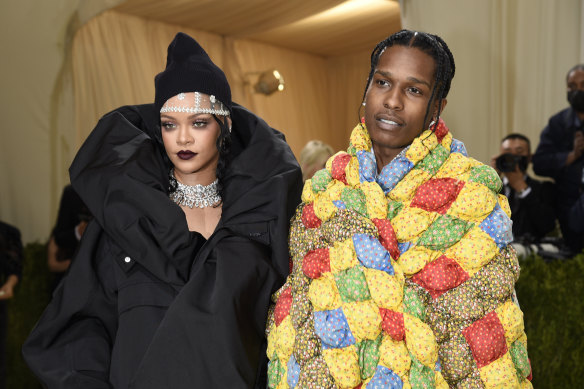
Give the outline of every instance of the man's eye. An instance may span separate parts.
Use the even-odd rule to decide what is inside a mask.
[[[408,89],[411,91],[409,92],[416,94],[420,94],[422,93],[418,88],[412,87]]]
[[[389,85],[389,82],[386,80],[381,79],[376,81],[378,85],[382,86],[386,86]]]

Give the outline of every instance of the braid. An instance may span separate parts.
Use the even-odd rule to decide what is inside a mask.
[[[371,55],[371,66],[367,82],[362,101],[364,101],[380,57],[387,47],[398,45],[408,47],[417,48],[424,52],[433,58],[435,62],[435,80],[424,118],[424,124],[428,118],[432,104],[437,98],[438,102],[438,113],[434,127],[435,130],[442,107],[442,102],[449,92],[452,78],[454,77],[455,69],[454,57],[443,39],[436,35],[408,30],[401,30],[377,44]]]

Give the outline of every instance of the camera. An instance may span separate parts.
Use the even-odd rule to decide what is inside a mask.
[[[528,163],[528,157],[524,156],[515,155],[510,153],[505,153],[496,158],[495,163],[497,169],[501,172],[511,172],[515,171],[515,167],[519,164],[519,169],[526,172]]]

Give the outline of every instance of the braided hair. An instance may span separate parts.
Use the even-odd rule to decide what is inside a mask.
[[[443,100],[448,94],[455,71],[455,65],[453,55],[444,40],[438,36],[423,32],[418,32],[404,29],[394,34],[377,44],[371,55],[371,66],[367,82],[362,101],[364,101],[374,73],[380,58],[386,48],[396,45],[419,49],[433,58],[436,66],[435,71],[435,81],[426,110],[423,123],[427,121],[431,106],[434,101],[438,100],[438,112],[434,126],[434,131],[438,123],[438,118],[440,114]]]

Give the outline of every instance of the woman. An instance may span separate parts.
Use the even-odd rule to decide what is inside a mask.
[[[334,152],[331,146],[319,140],[310,140],[303,148],[300,154],[299,161],[302,171],[304,181],[311,178],[317,171],[323,169],[327,160],[334,154]]]
[[[166,69],[155,77],[155,104],[123,107],[103,117],[81,148],[70,170],[72,184],[93,215],[71,268],[23,348],[26,362],[48,388],[120,388],[265,387],[265,323],[270,295],[282,284],[290,269],[287,250],[288,221],[300,197],[301,171],[282,135],[247,110],[231,102],[230,88],[224,75],[193,38],[179,32],[169,47]]]
[[[453,139],[440,115],[444,107],[455,69],[453,56],[442,38],[425,33],[403,30],[379,43],[372,53],[371,68],[363,100],[364,120],[353,129],[348,150],[330,158],[325,167],[305,183],[302,200],[290,230],[290,251],[293,262],[292,274],[274,297],[276,304],[268,320],[269,388],[334,388],[530,387],[530,371],[521,311],[512,301],[512,293],[519,269],[515,254],[507,245],[512,240],[507,200],[497,193],[502,185],[494,170],[467,156],[463,143]]]

